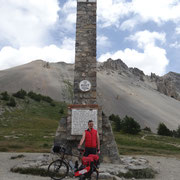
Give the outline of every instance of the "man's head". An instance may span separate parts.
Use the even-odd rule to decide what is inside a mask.
[[[90,121],[89,119],[88,124],[89,129],[92,129],[94,125],[93,121],[91,119]]]

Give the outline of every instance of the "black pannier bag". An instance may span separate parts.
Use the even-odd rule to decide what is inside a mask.
[[[61,147],[56,145],[53,147],[53,152],[56,153],[60,153],[61,149]]]

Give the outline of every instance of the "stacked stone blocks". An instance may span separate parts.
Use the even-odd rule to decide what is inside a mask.
[[[96,1],[86,1],[78,0],[77,11],[76,35],[75,61],[74,80],[74,104],[97,104],[96,97],[96,85],[97,87],[96,80]],[[88,92],[82,92],[79,87],[79,83],[83,80],[88,80],[91,84],[91,90]]]

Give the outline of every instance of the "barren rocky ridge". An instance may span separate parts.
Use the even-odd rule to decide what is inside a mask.
[[[180,111],[179,113],[180,105],[180,74],[172,72],[160,77],[152,73],[150,76],[145,75],[142,71],[136,68],[130,68],[122,61],[120,59],[116,60],[109,59],[103,63],[98,63],[97,83],[98,103],[102,105],[104,112],[108,115],[113,114],[118,114],[122,117],[126,115],[131,116],[140,123],[142,127],[148,126],[155,132],[159,122],[164,122],[170,129],[176,129],[180,122]],[[57,63],[49,63],[42,60],[37,60],[30,63],[2,71],[0,71],[0,92],[4,91],[15,92],[22,88],[28,91],[32,90],[39,93],[49,96],[56,100],[65,100],[62,92],[63,92],[65,86],[64,81],[69,81],[73,82],[73,71],[74,65],[61,62]]]

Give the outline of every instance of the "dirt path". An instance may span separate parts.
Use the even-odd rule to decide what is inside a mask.
[[[166,143],[164,142],[165,144],[171,145],[180,148],[180,145],[179,144],[174,144],[174,143]],[[141,137],[142,140],[146,140],[146,138],[148,135],[145,135]],[[153,136],[157,136],[157,135],[153,135]],[[152,136],[152,135],[151,135]]]
[[[157,170],[159,174],[157,174],[155,180],[180,180],[180,159],[174,158],[164,157],[148,156],[142,156],[149,161],[153,168],[155,168]],[[136,156],[139,157],[143,157],[141,156]]]
[[[145,137],[148,135],[145,135],[140,138],[143,140],[145,140]]]
[[[160,173],[156,176],[155,180],[180,180],[180,159],[174,158],[161,157],[149,156],[142,156],[146,159],[149,160],[150,164]],[[24,158],[12,160],[10,159],[12,156],[16,156],[20,153],[0,153],[0,180],[50,180],[50,178],[44,177],[33,176],[27,175],[23,175],[15,173],[10,172],[10,169],[15,165],[16,165],[24,160],[22,159]],[[34,159],[36,156],[37,158],[42,154],[36,153],[21,153],[19,154],[23,154],[27,157],[31,159],[32,158]],[[139,157],[143,157],[141,156],[136,156]]]

